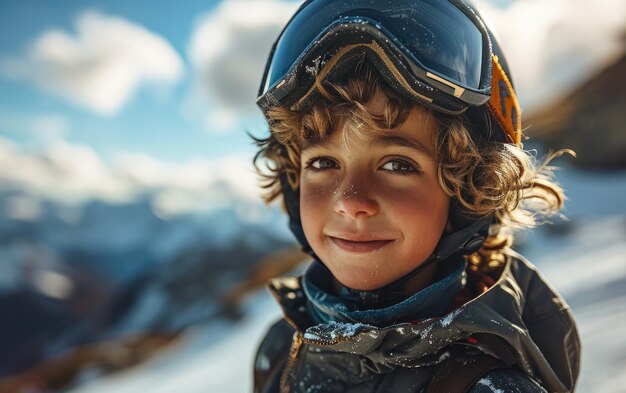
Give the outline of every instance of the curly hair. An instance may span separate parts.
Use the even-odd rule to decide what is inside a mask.
[[[439,183],[446,194],[455,199],[462,213],[470,217],[479,218],[495,214],[498,224],[492,225],[489,238],[483,248],[480,260],[491,264],[496,256],[486,252],[511,246],[511,233],[517,229],[534,227],[548,217],[559,212],[565,199],[564,192],[554,180],[553,169],[548,163],[555,157],[569,151],[562,150],[548,156],[543,163],[538,163],[533,155],[521,146],[489,140],[472,131],[472,127],[489,127],[489,123],[472,124],[463,116],[442,115],[421,106],[392,90],[369,61],[364,57],[356,60],[354,67],[343,80],[333,82],[317,80],[316,85],[316,97],[298,109],[276,106],[269,110],[268,116],[271,135],[264,139],[255,139],[259,149],[254,159],[254,164],[261,179],[265,201],[269,203],[281,196],[280,174],[284,173],[289,184],[294,190],[298,188],[301,168],[300,157],[302,142],[310,137],[326,138],[333,132],[348,125],[357,132],[368,130],[392,131],[403,124],[412,109],[417,108],[436,118],[439,129],[434,141],[438,170]],[[365,106],[379,90],[388,99],[382,113],[374,114]]]

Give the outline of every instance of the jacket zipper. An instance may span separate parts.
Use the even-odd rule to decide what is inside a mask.
[[[280,393],[290,393],[290,387],[287,381],[289,375],[296,362],[301,347],[303,343],[321,346],[329,346],[334,345],[340,342],[349,340],[349,338],[340,338],[332,340],[314,341],[308,340],[304,338],[304,334],[300,330],[296,323],[287,316],[280,300],[280,296],[276,292],[273,287],[269,286],[270,292],[277,302],[283,309],[283,314],[285,319],[295,330],[292,340],[289,356],[285,368],[281,374],[280,383]]]
[[[349,340],[347,338],[324,341],[324,342],[307,340],[300,331],[296,330],[291,341],[291,348],[289,351],[289,357],[282,374],[280,377],[280,389],[281,393],[289,393],[291,386],[288,385],[287,379],[296,363],[302,344],[311,344],[319,346],[329,346],[337,344],[343,341]]]
[[[300,331],[296,330],[293,337],[288,360],[281,376],[280,383],[280,389],[281,393],[289,393],[291,389],[287,381],[288,377],[296,363],[302,344],[306,344],[320,346],[331,346],[344,341],[348,341],[348,338],[339,338],[334,340],[314,341],[305,339]],[[289,319],[286,320],[290,323]]]
[[[290,387],[287,380],[290,373],[296,362],[303,340],[302,334],[298,331],[296,331],[293,336],[292,342],[289,354],[289,358],[281,376],[280,383],[280,389],[281,393],[290,393]]]

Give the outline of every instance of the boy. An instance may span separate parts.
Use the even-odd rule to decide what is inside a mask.
[[[268,169],[263,171],[268,202],[282,195],[294,235],[314,260],[302,277],[275,278],[270,285],[286,316],[271,328],[259,349],[255,365],[255,392],[573,392],[578,374],[580,345],[574,321],[565,302],[549,287],[531,264],[510,249],[512,230],[535,225],[540,217],[559,212],[564,198],[545,164],[538,167],[521,146],[520,112],[508,69],[498,44],[474,7],[460,0],[308,0],[297,11],[278,38],[268,61],[258,101],[270,124],[271,136],[256,141],[261,149],[254,160],[267,159]]]

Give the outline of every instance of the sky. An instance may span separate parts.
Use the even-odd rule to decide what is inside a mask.
[[[182,161],[196,157],[215,157],[228,154],[253,152],[250,139],[245,137],[245,130],[263,131],[261,118],[254,110],[255,94],[236,93],[240,103],[225,102],[221,111],[216,108],[214,90],[228,88],[216,86],[225,70],[215,70],[231,50],[226,47],[238,38],[235,33],[244,35],[269,27],[275,35],[278,24],[267,10],[278,6],[271,2],[264,2],[269,8],[255,20],[234,20],[238,12],[251,11],[245,2],[189,1],[174,5],[170,2],[82,1],[47,2],[27,0],[23,2],[0,2],[0,98],[0,135],[28,148],[39,148],[59,140],[90,146],[108,162],[126,152],[141,152],[161,160]],[[242,65],[240,78],[260,81],[260,72],[247,65]],[[266,35],[259,50],[258,70],[271,44],[271,37]],[[244,61],[246,55],[237,55]],[[227,119],[239,118],[239,122]]]
[[[250,162],[255,149],[246,131],[261,136],[267,131],[263,118],[254,103],[265,60],[277,33],[299,5],[299,1],[263,0],[146,1],[40,0],[0,1],[0,163],[0,186],[26,189],[33,194],[80,200],[92,198],[124,199],[119,178],[142,178],[133,187],[154,186],[155,182],[183,190],[201,188],[208,183],[199,172],[232,172],[232,178],[253,179]],[[528,113],[567,91],[623,51],[626,20],[626,3],[620,0],[476,0],[498,32],[508,59],[523,107]]]

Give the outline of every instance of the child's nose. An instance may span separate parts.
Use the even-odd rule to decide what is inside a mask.
[[[336,213],[346,215],[352,218],[366,218],[378,214],[379,210],[379,204],[373,196],[373,191],[372,186],[367,179],[362,179],[358,181],[353,180],[345,183],[342,187],[337,190],[337,196],[334,209]]]

